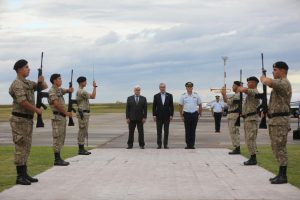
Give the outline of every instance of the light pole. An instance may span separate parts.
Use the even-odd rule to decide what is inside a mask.
[[[224,62],[224,86],[226,90],[226,63],[228,59],[228,57],[226,56],[222,56],[222,58]]]

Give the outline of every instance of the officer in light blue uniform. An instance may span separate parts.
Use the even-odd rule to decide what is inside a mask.
[[[193,92],[193,83],[188,81],[185,85],[187,92],[181,95],[179,102],[179,110],[182,121],[184,121],[185,127],[185,133],[186,145],[185,149],[195,149],[195,133],[199,116],[201,116],[202,112],[202,104],[201,100],[199,96],[196,92]]]

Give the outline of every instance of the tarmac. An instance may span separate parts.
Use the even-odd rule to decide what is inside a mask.
[[[55,166],[36,176],[40,181],[29,186],[17,185],[0,193],[0,200],[9,200],[13,199],[24,200],[28,199],[63,200],[79,199],[90,200],[102,199],[116,200],[120,199],[133,200],[191,200],[195,199],[219,200],[223,199],[236,200],[249,199],[253,200],[264,199],[275,199],[300,200],[300,190],[290,184],[273,185],[267,180],[275,175],[258,166],[245,166],[241,164],[247,159],[240,155],[228,155],[231,144],[228,132],[226,118],[222,118],[221,133],[215,133],[213,119],[207,113],[199,121],[197,129],[196,150],[185,150],[183,121],[182,123],[177,115],[170,126],[169,149],[156,149],[156,134],[155,123],[149,118],[145,125],[145,149],[139,149],[136,141],[133,149],[125,149],[128,135],[127,126],[123,114],[105,114],[91,117],[89,136],[89,145],[95,147],[90,156],[77,156],[67,159],[71,164],[66,167]],[[45,128],[34,129],[33,144],[39,146],[43,145],[48,146],[52,144],[51,129],[50,123],[47,119]],[[0,145],[12,145],[9,123],[1,123]],[[66,140],[66,145],[76,145],[77,126],[68,128]],[[259,130],[258,139],[258,150],[260,145],[270,144],[267,130]],[[288,144],[300,144],[299,141],[292,140],[292,135],[288,134]],[[296,120],[292,119],[292,130],[296,127]],[[244,143],[244,135],[241,127],[241,142]]]

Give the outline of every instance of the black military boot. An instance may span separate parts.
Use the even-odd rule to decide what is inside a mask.
[[[275,177],[271,178],[269,178],[269,181],[274,181],[276,178],[277,180],[277,178],[280,174],[281,168],[279,166],[279,170],[278,173]]]
[[[16,184],[25,185],[31,185],[31,182],[30,181],[26,179],[25,174],[25,167],[24,165],[22,166],[16,166],[17,173]]]
[[[80,145],[79,143],[79,148],[78,155],[89,155],[92,153],[90,152],[89,152],[84,149],[84,145]]]
[[[288,182],[288,180],[286,174],[287,166],[280,166],[279,169],[279,173],[277,177],[275,177],[272,181],[271,179],[271,184],[283,184]]]
[[[256,155],[257,154],[252,154],[254,155],[251,155],[250,159],[248,161],[244,162],[244,165],[256,165],[257,164]]]
[[[23,166],[25,167],[25,178],[29,181],[33,183],[36,182],[38,182],[38,179],[32,177],[28,175],[27,170],[27,165]]]
[[[271,178],[269,178],[270,183],[272,181],[273,181],[278,178],[279,174],[279,171],[278,173],[275,177]]]
[[[63,160],[62,159],[60,156],[60,152],[56,153],[54,153],[55,157],[54,165],[59,166],[66,166],[70,164],[70,163]]]
[[[230,152],[228,153],[231,155],[235,155],[240,154],[240,146],[237,147],[233,150]]]

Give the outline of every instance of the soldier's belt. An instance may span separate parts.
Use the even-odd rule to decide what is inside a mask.
[[[90,113],[90,110],[82,110],[82,112],[89,113]]]
[[[65,117],[67,116],[63,113],[55,111],[53,111],[54,116],[55,115],[59,115]]]
[[[12,112],[12,115],[18,117],[20,117],[28,119],[33,119],[33,115],[21,113],[16,112]]]
[[[228,111],[228,114],[235,113],[239,113],[239,108],[236,109],[232,111]]]
[[[252,113],[248,113],[244,115],[241,116],[244,118],[246,118],[250,116],[253,116],[257,114],[257,112],[250,112]]]
[[[288,112],[280,112],[278,113],[272,113],[268,114],[270,113],[267,114],[268,118],[270,118],[282,116],[288,116],[291,114]]]

